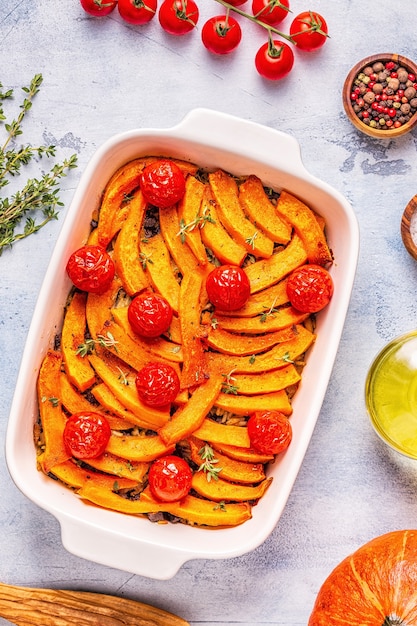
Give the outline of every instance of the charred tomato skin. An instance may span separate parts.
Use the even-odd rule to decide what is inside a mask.
[[[105,450],[111,434],[111,430],[108,422],[104,416],[98,413],[86,411],[72,414],[67,420],[65,424],[63,436],[65,446],[68,452],[74,457],[81,460],[96,458],[102,455]]]
[[[182,500],[189,492],[191,488],[192,472],[188,464],[183,458],[173,455],[168,455],[154,460],[149,470],[148,478],[150,490],[155,499],[164,502],[174,502]]]
[[[160,294],[149,292],[145,292],[134,297],[130,303],[128,309],[128,320],[135,333],[146,338],[156,338],[168,330],[170,326],[173,316],[173,311],[171,306],[167,300]]]
[[[300,267],[292,272],[289,277],[287,283],[287,294],[291,305],[299,311],[305,313],[315,313],[326,307],[329,303],[332,297],[334,290],[334,284],[330,273],[322,266],[313,264],[309,264]]]
[[[67,274],[75,286],[80,290],[92,293],[101,294],[105,292],[110,286],[114,277],[115,271],[115,267],[113,261],[108,253],[103,247],[95,245],[85,245],[73,252],[68,259],[66,267]]]
[[[276,455],[286,450],[290,444],[292,439],[292,429],[291,424],[287,416],[278,411],[272,410],[268,411],[262,411],[254,412],[249,418],[247,425],[248,433],[251,445],[258,453]]]
[[[232,265],[222,265],[211,271],[206,280],[206,287],[208,296],[211,303],[220,310],[229,311],[237,310],[243,307],[249,298],[250,294],[250,283],[246,273],[241,267]]]
[[[147,202],[159,208],[166,208],[175,204],[185,195],[185,178],[183,173],[176,163],[167,159],[161,159],[146,166],[140,175],[140,187],[144,197]]]
[[[135,379],[137,391],[140,398],[146,405],[158,408],[169,406],[174,401],[180,390],[180,383],[178,375],[175,369],[167,363],[154,361],[149,363],[138,371]]]

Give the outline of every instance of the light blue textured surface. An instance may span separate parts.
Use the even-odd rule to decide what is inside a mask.
[[[355,208],[361,231],[361,248],[357,275],[345,328],[325,401],[307,455],[281,520],[268,540],[254,552],[232,560],[188,562],[172,580],[160,582],[107,568],[71,556],[62,548],[58,523],[19,493],[9,476],[2,453],[0,460],[0,580],[15,585],[65,587],[119,594],[172,610],[196,626],[305,625],[318,589],[330,570],[345,556],[370,538],[391,530],[415,526],[417,517],[417,464],[388,451],[372,431],[366,415],[363,396],[365,376],[375,354],[392,338],[416,327],[417,265],[402,246],[399,227],[403,208],[417,192],[417,131],[401,139],[378,141],[359,134],[345,118],[340,94],[345,75],[358,60],[373,53],[394,51],[412,58],[415,51],[416,1],[406,0],[396,4],[382,0],[374,8],[359,0],[292,0],[293,13],[312,8],[324,14],[332,37],[321,51],[310,55],[297,53],[294,70],[283,83],[264,83],[253,69],[253,56],[266,36],[251,24],[243,22],[244,42],[235,55],[225,58],[209,57],[200,42],[198,30],[187,38],[173,38],[163,33],[156,21],[143,30],[124,24],[117,14],[98,20],[87,17],[76,0],[2,0],[0,7],[0,83],[15,90],[17,104],[21,88],[36,73],[43,73],[44,83],[25,124],[23,138],[32,143],[52,143],[58,145],[57,159],[77,152],[80,166],[62,182],[62,197],[67,207],[83,169],[98,146],[113,134],[136,127],[169,127],[179,122],[190,109],[201,106],[241,116],[292,134],[300,143],[305,167],[343,193]],[[0,438],[4,440],[9,411],[25,339],[40,286],[65,212],[63,207],[60,219],[0,257]],[[200,0],[201,20],[222,10],[214,0]]]

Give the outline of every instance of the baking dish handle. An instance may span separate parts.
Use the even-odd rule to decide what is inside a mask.
[[[239,154],[253,160],[264,161],[267,156],[270,161],[270,155],[274,154],[274,165],[277,169],[281,169],[307,178],[311,178],[302,161],[300,147],[297,140],[289,134],[255,122],[224,113],[204,108],[197,108],[190,111],[176,127],[180,133],[181,137],[194,142],[200,142],[206,146],[218,147],[220,145],[227,145],[227,138],[231,136],[233,148],[238,147]]]

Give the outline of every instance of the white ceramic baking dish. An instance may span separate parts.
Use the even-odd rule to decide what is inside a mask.
[[[308,173],[302,163],[298,142],[287,134],[247,121],[206,109],[197,109],[190,112],[178,125],[168,129],[139,129],[120,134],[107,141],[94,155],[83,174],[68,211],[40,292],[27,339],[10,414],[6,442],[6,455],[9,471],[16,485],[31,500],[57,518],[61,526],[63,544],[69,552],[92,561],[155,579],[170,579],[186,561],[193,559],[223,559],[245,554],[263,543],[279,520],[302,462],[318,417],[331,373],[347,313],[358,258],[359,238],[357,221],[351,206],[340,193]],[[293,443],[271,468],[272,485],[253,511],[253,518],[239,527],[223,529],[203,529],[180,524],[154,524],[145,519],[120,514],[86,504],[66,488],[37,471],[33,435],[33,424],[37,417],[36,382],[40,362],[60,328],[64,304],[71,285],[64,270],[69,254],[85,242],[93,209],[98,205],[103,188],[110,177],[121,165],[139,156],[149,154],[170,156],[188,160],[206,168],[221,168],[236,175],[256,174],[267,185],[279,190],[284,188],[298,196],[326,219],[328,239],[335,258],[331,272],[336,287],[332,302],[319,316],[316,341],[309,353],[301,384],[293,403]]]

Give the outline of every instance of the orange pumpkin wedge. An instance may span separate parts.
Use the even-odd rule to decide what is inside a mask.
[[[82,467],[70,460],[54,466],[51,471],[54,476],[72,488],[80,488],[87,483],[91,483],[110,490],[117,489],[131,489],[137,487],[138,481],[132,479],[99,473]]]
[[[295,235],[287,246],[283,249],[276,251],[272,256],[267,259],[261,259],[247,266],[245,270],[250,282],[251,288],[251,293],[256,293],[274,285],[291,273],[293,270],[302,265],[307,261],[307,253],[303,243],[299,236]]]
[[[202,200],[204,195],[205,185],[193,176],[189,176],[186,180],[185,193],[182,199],[178,204],[178,214],[180,222],[180,229],[178,235],[182,243],[187,244],[196,258],[199,265],[204,266],[207,264],[207,257],[205,249],[201,239],[201,229],[204,225],[204,217],[201,213],[201,208]]]
[[[250,448],[250,441],[246,426],[237,426],[220,423],[208,418],[206,418],[198,429],[193,432],[194,437],[215,444],[224,444],[244,448]]]
[[[267,350],[277,344],[294,338],[296,331],[294,326],[289,326],[279,331],[266,333],[265,335],[248,335],[238,334],[224,330],[218,327],[214,328],[208,325],[207,334],[204,338],[204,342],[214,350],[221,353],[238,356],[253,355]]]
[[[182,340],[183,366],[180,378],[181,384],[181,389],[189,388],[203,383],[207,380],[208,372],[205,353],[202,342],[201,313],[201,301],[200,296],[204,280],[204,276],[199,272],[191,274],[187,274],[183,277],[181,285],[179,303],[180,325]]]
[[[277,213],[287,219],[294,227],[297,234],[301,239],[306,250],[308,259],[310,263],[322,265],[329,265],[332,261],[332,255],[327,243],[322,227],[319,223],[313,211],[304,203],[299,199],[286,191],[284,189],[281,193],[276,206]]]
[[[37,383],[37,392],[39,400],[39,409],[44,441],[44,448],[38,460],[44,472],[48,474],[54,466],[68,460],[70,456],[65,448],[63,440],[63,434],[66,422],[66,418],[63,412],[60,397],[60,379],[62,360],[62,354],[49,350],[43,360],[40,370]]]
[[[117,274],[121,280],[125,291],[131,296],[135,295],[149,286],[148,280],[146,275],[140,258],[139,247],[142,225],[146,208],[146,203],[141,192],[139,190],[129,202],[128,209],[128,214],[114,245],[113,258]]]
[[[239,201],[239,195],[237,183],[233,178],[221,170],[209,174],[209,180],[211,191],[216,202],[217,212],[220,219],[223,225],[232,236],[240,245],[244,246],[247,252],[263,258],[268,258],[272,255],[274,246],[273,241],[266,236],[256,225],[248,220]]]
[[[267,236],[273,241],[285,245],[291,240],[292,226],[288,221],[277,214],[275,207],[267,196],[261,180],[257,176],[251,175],[239,186],[239,199],[245,211],[251,220],[258,225]]]
[[[126,459],[127,461],[144,462],[150,462],[163,455],[169,454],[175,449],[175,445],[165,444],[160,435],[151,435],[147,436],[141,435],[131,435],[121,436],[112,434],[107,446],[106,451],[118,457]]]
[[[62,336],[61,347],[67,375],[72,384],[76,386],[80,391],[85,391],[95,383],[95,374],[88,361],[79,354],[79,348],[85,342],[86,324],[86,292],[75,292],[67,308],[62,329]]]
[[[202,204],[202,214],[208,218],[201,231],[201,238],[207,248],[218,258],[221,263],[241,266],[248,253],[246,247],[231,236],[222,224],[216,207],[216,203],[211,192],[210,188],[206,188]]]
[[[146,270],[150,281],[155,290],[161,294],[169,303],[174,311],[178,313],[178,306],[180,287],[175,271],[174,265],[171,260],[168,248],[161,234],[162,233],[158,233],[148,239],[144,240],[142,239],[140,243],[140,250],[144,264],[146,264]]]

